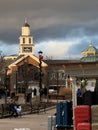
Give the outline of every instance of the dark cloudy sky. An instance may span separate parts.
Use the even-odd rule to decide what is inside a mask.
[[[39,50],[42,50],[45,57],[60,58],[58,59],[74,58],[81,57],[81,51],[87,47],[91,42],[97,49],[98,47],[98,0],[0,0],[0,52],[1,50],[3,55],[18,54],[19,39],[18,39],[21,34],[21,28],[24,23],[26,17],[31,29],[31,34],[34,38],[35,52],[36,56]]]

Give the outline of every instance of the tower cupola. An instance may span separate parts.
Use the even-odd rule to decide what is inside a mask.
[[[26,20],[24,24],[22,27],[22,36],[29,36],[30,34],[30,26],[27,22]]]
[[[19,38],[20,42],[19,49],[19,55],[25,55],[32,54],[30,55],[34,54],[34,47],[33,42],[33,38],[30,34],[30,26],[25,19],[25,22],[22,27],[21,32],[22,32],[20,37]]]

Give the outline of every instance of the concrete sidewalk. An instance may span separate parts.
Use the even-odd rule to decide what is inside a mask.
[[[12,119],[8,118],[0,119],[0,130],[48,130],[48,116],[54,115],[55,112],[56,114],[56,108],[52,109],[49,110],[45,112],[47,113],[42,112],[38,114],[24,115],[22,117],[14,118],[10,118]]]

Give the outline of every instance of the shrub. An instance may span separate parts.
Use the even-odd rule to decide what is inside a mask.
[[[61,87],[59,91],[59,94],[62,95],[70,94],[71,96],[72,92],[72,88]]]

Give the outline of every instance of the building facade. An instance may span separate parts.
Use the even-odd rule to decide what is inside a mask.
[[[19,38],[19,54],[17,55],[12,55],[3,57],[0,64],[1,68],[0,73],[1,71],[0,75],[1,79],[0,83],[4,86],[5,89],[11,93],[13,92],[18,93],[24,93],[29,90],[27,89],[32,89],[36,88],[36,89],[40,88],[39,83],[39,75],[40,71],[39,70],[40,68],[39,63],[40,65],[40,61],[39,57],[35,56],[34,53],[34,47],[33,38],[30,33],[30,26],[25,20],[25,22],[21,29],[21,36]],[[41,61],[42,72],[45,73],[45,69],[47,66],[47,64],[45,62]],[[44,86],[43,82],[42,85],[43,86]]]
[[[84,79],[86,79],[89,81],[87,82],[92,81],[92,85],[94,80],[95,83],[95,81],[98,77],[98,49],[96,48],[91,44],[88,47],[82,51],[82,55],[83,55],[81,59],[79,60],[45,60],[45,61],[48,65],[47,69],[46,72],[47,70],[48,82],[48,88],[56,89],[59,93],[59,89],[62,87],[72,87],[72,78],[74,78],[78,81],[80,82]]]

